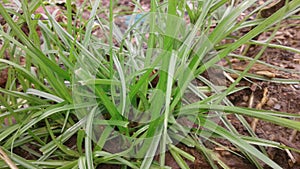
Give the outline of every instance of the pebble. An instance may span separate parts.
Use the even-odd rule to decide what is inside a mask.
[[[282,107],[281,106],[280,104],[275,104],[274,109],[278,110]]]
[[[266,106],[273,107],[274,105],[278,100],[275,98],[269,98],[266,104],[268,105]]]
[[[249,96],[245,95],[243,97],[243,101],[247,102],[249,98]]]
[[[300,85],[293,85],[294,88],[298,90],[300,89]]]
[[[244,102],[241,102],[239,105],[239,106],[244,107],[248,106],[248,103]]]
[[[221,156],[229,156],[231,153],[227,151],[221,151]]]
[[[290,89],[286,88],[282,88],[282,92],[287,92],[292,91]]]

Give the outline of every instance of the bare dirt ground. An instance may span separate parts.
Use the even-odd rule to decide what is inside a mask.
[[[300,112],[300,91],[299,84],[282,84],[250,79],[255,83],[251,83],[247,81],[242,81],[239,86],[248,86],[252,87],[229,96],[229,99],[237,106],[259,108],[266,110],[271,110],[299,114]],[[255,131],[258,137],[279,142],[282,144],[298,149],[300,148],[300,135],[296,131],[269,123],[262,121],[258,121]],[[264,61],[269,64],[292,70],[299,72],[300,68],[299,55],[294,53],[283,50],[272,48],[267,48],[260,60]],[[290,19],[282,22],[282,27],[276,34],[275,38],[271,43],[293,47],[300,50],[300,21]],[[277,163],[284,168],[300,168],[300,158],[299,154],[292,152],[290,157],[286,151],[273,148],[267,148],[267,151],[271,159],[272,159]],[[251,69],[251,71],[268,71],[272,76],[287,79],[300,79],[299,74],[289,73],[268,68],[259,64],[255,64]],[[236,118],[232,117],[232,123],[238,128],[240,133],[245,134],[245,130]],[[261,47],[254,47],[246,54],[249,56],[255,56],[261,49]],[[245,61],[238,61],[232,64],[237,70],[245,65]],[[259,36],[259,40],[263,40],[270,36],[270,31]],[[253,123],[253,118],[247,118],[249,124]],[[265,103],[261,104],[263,99],[265,99]],[[233,165],[232,168],[238,168]],[[252,96],[253,102],[250,101]],[[288,25],[294,25],[292,26],[286,26]],[[249,166],[248,168],[253,168]]]

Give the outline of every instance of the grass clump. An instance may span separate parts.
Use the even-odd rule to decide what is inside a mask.
[[[238,17],[249,8],[255,5],[257,1],[249,0],[237,3],[220,0],[212,1],[151,1],[151,11],[140,13],[137,0],[133,15],[125,16],[124,28],[114,25],[115,16],[112,0],[110,4],[108,18],[99,18],[98,13],[102,3],[98,0],[91,2],[84,1],[82,8],[90,7],[90,17],[85,20],[80,9],[74,12],[71,0],[66,0],[66,11],[62,12],[61,16],[66,16],[66,23],[58,21],[54,13],[45,12],[47,20],[40,20],[40,15],[34,13],[38,7],[48,11],[42,1],[17,1],[22,14],[6,8],[0,3],[0,12],[6,23],[1,27],[0,34],[2,42],[1,54],[9,50],[10,59],[0,58],[1,69],[9,68],[6,86],[0,89],[1,112],[0,119],[2,123],[0,138],[1,147],[19,168],[95,168],[105,164],[115,164],[125,168],[168,168],[166,161],[168,151],[181,168],[189,168],[188,161],[195,161],[195,156],[180,149],[177,145],[183,145],[194,148],[205,156],[212,168],[230,168],[211,150],[203,145],[205,141],[221,146],[215,139],[220,138],[227,140],[240,151],[235,153],[246,158],[258,168],[263,168],[262,163],[274,168],[281,167],[269,158],[263,146],[286,148],[277,143],[258,138],[243,116],[248,116],[300,131],[300,123],[286,118],[299,116],[285,113],[236,107],[226,98],[230,94],[243,89],[236,86],[242,79],[252,77],[248,72],[250,68],[259,58],[266,47],[271,46],[270,41],[275,32],[265,43],[250,40],[270,28],[279,29],[281,20],[292,16],[299,11],[300,0],[292,0],[268,18],[248,21],[248,18],[264,8],[260,6],[243,19],[237,22]],[[253,58],[240,56],[251,61],[242,73],[220,67],[217,63],[231,56],[235,56],[234,51],[241,46],[253,43],[264,46],[262,51]],[[238,133],[226,116],[233,113],[245,127],[250,136],[245,137]],[[222,44],[224,40],[232,38],[232,34],[246,27],[254,28],[241,37],[233,39],[233,43]],[[239,77],[226,88],[226,78],[219,72],[236,72]],[[299,83],[299,79],[286,81],[274,78],[273,82]],[[28,25],[28,32],[22,31],[20,25]],[[13,150],[24,152],[27,156],[16,155]],[[2,168],[7,168],[7,161],[0,161]],[[255,76],[261,80],[271,80],[262,76]],[[21,58],[25,58],[25,63],[20,63]],[[288,49],[300,53],[298,49]],[[84,23],[77,24],[78,20]]]

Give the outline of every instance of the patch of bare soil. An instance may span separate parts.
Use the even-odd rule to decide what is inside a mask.
[[[0,71],[0,87],[3,87],[1,88],[5,87],[6,81],[7,81],[8,73],[8,69],[7,68],[5,69]]]
[[[261,81],[251,79],[255,83],[251,83],[247,81],[242,81],[239,86],[248,86],[252,88],[241,91],[229,96],[229,98],[236,106],[249,107],[253,108],[258,107],[265,110],[272,110],[290,113],[300,114],[300,84],[284,84]],[[279,142],[284,145],[299,149],[300,147],[300,134],[294,130],[263,121],[257,121],[255,131],[258,137]],[[291,52],[273,48],[267,48],[260,60],[275,66],[292,70],[295,72],[299,72],[300,68],[299,55]],[[296,25],[291,27],[283,26],[276,34],[276,36],[272,43],[279,44],[300,49],[300,20],[285,20],[282,25]],[[290,152],[273,148],[267,148],[267,152],[270,158],[272,159],[281,166],[286,169],[300,168],[300,155],[294,152]],[[299,73],[288,72],[279,71],[256,63],[251,69],[250,72],[254,73],[258,71],[270,72],[270,78],[274,78],[293,79],[300,80]],[[247,134],[244,128],[236,118],[232,116],[231,121],[241,134],[247,135]],[[248,53],[249,56],[254,56],[262,49],[259,47],[253,47]],[[233,67],[238,70],[245,65],[245,61],[240,61],[233,63]],[[269,32],[260,35],[259,40],[266,39],[270,34]],[[254,119],[250,118],[246,118],[249,124],[253,124]],[[261,104],[263,99],[264,97],[264,104]],[[251,101],[251,96],[255,100]]]

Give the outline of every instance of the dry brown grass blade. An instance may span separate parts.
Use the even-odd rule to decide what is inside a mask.
[[[18,168],[12,161],[8,156],[2,149],[0,146],[0,158],[12,169],[18,169]]]
[[[260,110],[265,103],[267,102],[268,98],[267,94],[268,92],[268,88],[264,88],[263,94],[263,98],[261,99],[260,103],[257,104],[256,109]],[[258,119],[256,118],[252,121],[251,126],[251,127],[253,130],[254,131],[256,130],[257,122],[258,124]]]

